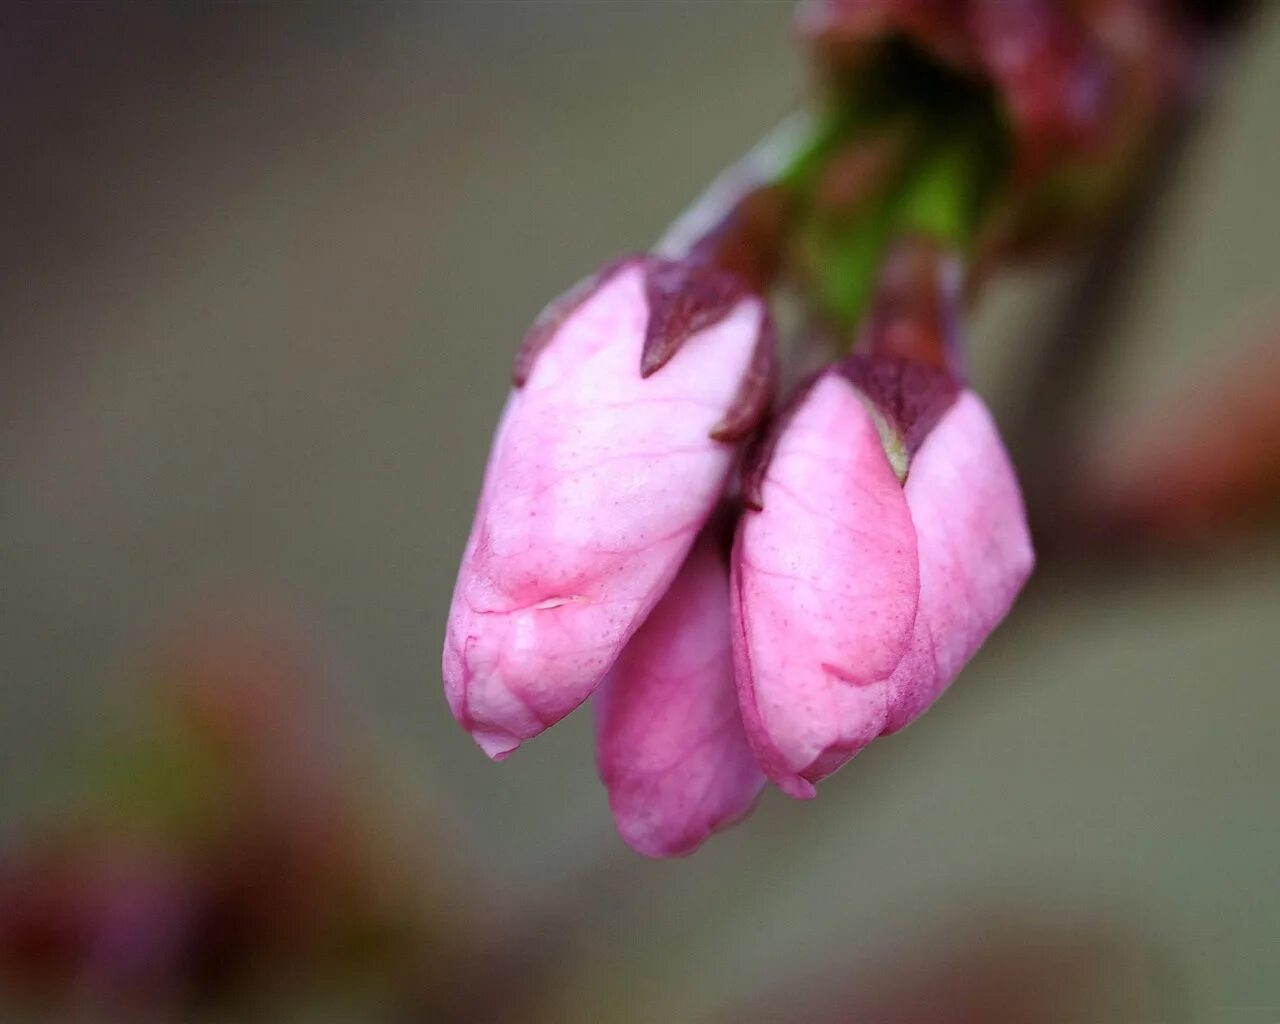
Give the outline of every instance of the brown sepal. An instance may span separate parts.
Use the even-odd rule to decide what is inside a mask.
[[[1116,80],[1104,43],[1106,32],[1090,24],[1070,3],[1050,0],[805,0],[797,13],[801,33],[818,54],[820,66],[834,73],[838,81],[857,76],[880,46],[894,37],[905,39],[944,68],[992,85],[1009,117],[1015,148],[1014,174],[1020,185],[1039,180],[1074,155],[1097,153],[1116,109]]]
[[[921,236],[907,236],[895,241],[884,262],[860,341],[861,347],[871,354],[901,358],[960,375],[959,319],[964,298],[965,269],[960,257],[934,240]]]
[[[735,275],[701,261],[651,258],[646,261],[645,288],[649,315],[641,361],[641,376],[647,378],[664,366],[690,337],[722,320],[747,293],[745,286]]]
[[[901,438],[909,456],[915,453],[929,433],[955,401],[960,391],[960,382],[948,370],[896,356],[855,353],[838,364],[838,371],[866,396]]]
[[[526,334],[516,355],[513,372],[513,383],[517,389],[527,382],[537,358],[550,342],[563,323],[603,286],[625,267],[643,261],[646,257],[629,255],[614,260],[603,268],[578,282],[544,308]]]
[[[788,224],[794,208],[790,191],[779,185],[766,185],[747,190],[720,221],[710,228],[690,249],[687,257],[695,262],[709,264],[727,271],[741,280],[752,291],[763,293],[777,275]]]

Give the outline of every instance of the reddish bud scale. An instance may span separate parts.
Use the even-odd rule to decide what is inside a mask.
[[[958,382],[948,371],[900,358],[888,356],[854,354],[839,364],[838,371],[867,398],[902,441],[908,455],[915,454],[929,433],[955,401],[961,388]]]
[[[906,359],[960,375],[959,320],[964,297],[965,267],[959,256],[926,236],[901,238],[891,249],[883,265],[860,342],[867,351]]]
[[[690,337],[720,321],[747,292],[739,278],[723,270],[699,261],[650,258],[645,263],[645,291],[649,313],[641,364],[641,375],[646,378],[663,367]]]
[[[799,11],[799,29],[827,65],[846,75],[860,68],[877,45],[894,36],[906,37],[940,63],[961,74],[986,79],[997,89],[1015,136],[1015,179],[1022,184],[1052,170],[1065,154],[1096,148],[1104,139],[1113,108],[1112,72],[1102,47],[1083,21],[1050,0],[808,0]]]
[[[791,196],[787,189],[777,185],[766,185],[746,191],[721,220],[710,228],[691,248],[688,256],[693,262],[706,263],[729,272],[751,290],[762,294],[776,277],[781,257],[782,245],[792,210]]]

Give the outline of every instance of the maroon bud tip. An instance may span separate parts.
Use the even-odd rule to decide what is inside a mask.
[[[738,278],[748,290],[762,293],[775,278],[782,258],[782,250],[793,209],[793,197],[787,189],[779,185],[765,185],[750,189],[741,195],[724,216],[690,247],[687,257],[690,261],[719,268]]]
[[[959,318],[964,297],[965,267],[958,255],[928,237],[907,236],[898,240],[890,250],[879,276],[868,317],[860,339],[863,349],[872,354],[900,358],[960,375]]]
[[[952,373],[945,369],[894,356],[856,353],[838,364],[838,371],[872,403],[902,440],[908,454],[914,454],[959,395],[960,383]]]
[[[692,261],[651,258],[646,263],[645,289],[649,315],[640,367],[641,377],[648,377],[666,365],[688,339],[722,320],[746,293],[744,285],[732,274],[712,266]]]

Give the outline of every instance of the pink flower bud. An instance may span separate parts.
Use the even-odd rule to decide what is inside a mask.
[[[765,773],[789,795],[804,798],[814,795],[812,781],[825,775],[873,737],[866,732],[879,696],[872,685],[891,674],[909,648],[920,589],[914,535],[903,492],[862,394],[837,371],[827,371],[800,401],[780,433],[758,492],[762,509],[743,514],[733,557],[734,645],[741,705],[748,738]]]
[[[714,272],[687,271],[688,288],[679,288],[671,263],[644,258],[622,262],[586,290],[553,307],[536,326],[518,364],[517,381],[494,440],[479,506],[455,589],[442,660],[446,693],[454,715],[490,756],[499,759],[576,708],[589,695],[676,574],[699,530],[720,498],[735,453],[730,443],[755,424],[767,399],[773,340],[762,301],[713,279]]]
[[[762,507],[744,514],[733,559],[734,645],[744,722],[754,751],[769,777],[791,796],[812,798],[815,783],[837,769],[872,740],[909,722],[937,697],[1005,614],[1031,569],[1032,555],[1016,480],[989,416],[977,396],[957,389],[945,372],[891,359],[858,357],[819,378],[782,427],[759,482],[748,488]]]
[[[728,571],[715,538],[704,533],[664,598],[629,643],[596,696],[598,766],[620,834],[637,851],[649,857],[671,857],[691,854],[714,832],[742,818],[749,811],[765,780],[746,740],[735,689],[730,630]]]

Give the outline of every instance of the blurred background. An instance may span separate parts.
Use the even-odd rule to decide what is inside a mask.
[[[83,1019],[125,1005],[131,1019],[689,1021],[1280,1021],[1280,629],[1280,535],[1261,528],[1148,551],[1054,541],[1054,508],[1035,505],[1034,479],[1072,476],[1076,462],[1023,438],[1038,418],[1026,402],[1058,323],[1078,294],[1083,260],[1068,258],[997,280],[976,313],[972,373],[1021,456],[1046,555],[1024,599],[944,701],[912,729],[867,751],[805,806],[768,792],[751,820],[682,862],[648,863],[617,839],[593,764],[590,716],[581,712],[503,765],[489,763],[447,714],[438,669],[446,608],[517,340],[546,300],[616,253],[646,247],[702,186],[805,95],[789,2],[441,2],[411,5],[233,6],[30,5],[3,14],[3,278],[0,282],[0,1001],[5,1019]],[[1092,372],[1066,382],[1089,457],[1103,465],[1140,430],[1279,333],[1280,16],[1266,7],[1230,49],[1116,299]]]

